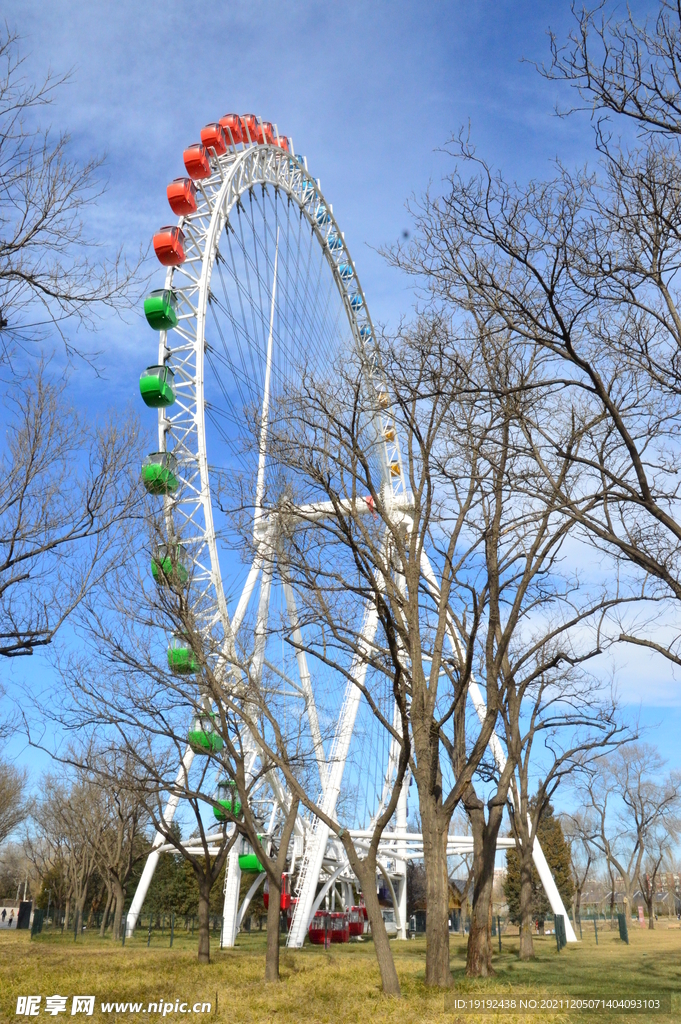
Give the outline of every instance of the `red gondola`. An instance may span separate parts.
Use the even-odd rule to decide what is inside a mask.
[[[167,195],[170,206],[174,213],[181,217],[197,211],[196,193],[196,189],[194,184],[190,178],[181,177],[173,180],[167,187]]]
[[[284,911],[288,911],[291,906],[290,883],[290,875],[284,872],[281,877],[280,900],[280,910]],[[263,901],[265,909],[268,909],[269,903],[269,881],[267,878],[264,884]]]
[[[153,237],[153,244],[156,256],[161,264],[165,266],[176,266],[184,262],[185,258],[184,243],[184,234],[178,226],[167,226],[162,228]]]
[[[187,172],[191,178],[196,180],[208,177],[212,174],[208,154],[203,144],[199,143],[195,143],[183,151],[183,158]]]
[[[244,126],[240,117],[236,114],[226,114],[218,121],[225,133],[226,138],[229,142],[231,132],[231,139],[235,145],[246,141],[246,135]]]
[[[349,936],[359,936],[364,933],[365,921],[365,907],[357,905],[350,908],[349,915]]]
[[[309,925],[308,932],[309,940],[311,944],[320,945],[324,945],[326,930],[326,923],[327,914],[323,911],[317,911]]]
[[[243,141],[246,143],[250,141],[252,143],[257,141],[257,129],[259,128],[256,116],[252,114],[246,114],[241,116],[241,120],[244,128],[243,137]]]
[[[257,140],[262,144],[266,143],[272,145],[275,141],[275,135],[273,125],[269,122],[262,122],[261,131],[261,138]]]
[[[285,151],[290,153],[290,146],[288,138],[285,136],[279,136],[278,140],[275,139],[275,144],[277,145]]]
[[[217,156],[221,156],[227,151],[229,143],[221,123],[215,122],[207,125],[201,129],[201,143],[208,149],[214,149]]]
[[[287,910],[286,917],[286,926],[288,932],[291,927],[292,921],[296,906],[298,902],[298,898],[292,896],[291,900],[290,905]]]
[[[349,914],[345,912],[330,913],[331,943],[345,943],[349,941],[350,934],[349,929]]]

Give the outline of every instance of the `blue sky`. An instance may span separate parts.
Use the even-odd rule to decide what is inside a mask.
[[[587,117],[555,118],[554,105],[570,102],[565,89],[543,80],[525,59],[547,60],[549,26],[562,38],[571,24],[569,0],[546,0],[541,5],[523,0],[413,2],[409,0],[333,3],[316,0],[232,0],[226,3],[133,2],[5,0],[3,16],[21,34],[27,76],[39,78],[49,66],[58,74],[73,68],[73,77],[40,121],[71,133],[74,157],[106,154],[107,193],[88,217],[88,228],[109,251],[122,246],[133,256],[169,218],[164,186],[183,171],[182,148],[198,139],[201,126],[229,111],[254,111],[290,135],[331,202],[354,258],[375,321],[392,326],[413,307],[412,285],[386,266],[376,249],[396,240],[410,224],[404,201],[433,183],[435,190],[452,163],[438,149],[468,121],[480,153],[515,179],[545,176],[556,156],[573,167],[592,158],[592,136]],[[106,386],[81,364],[73,375],[74,396],[86,410],[102,409],[102,399],[118,407],[136,403],[139,370],[155,358],[155,339],[139,313],[123,321],[111,315],[97,334],[80,340],[100,352],[99,362]],[[681,691],[665,666],[639,651],[619,653],[615,665],[621,693],[653,731],[663,753],[681,766],[674,738],[681,724]],[[17,662],[8,669],[15,685],[40,679],[50,665],[38,654],[30,662]],[[32,755],[13,747],[21,760],[37,765]],[[636,11],[654,10],[656,4],[636,3]],[[156,287],[163,275],[150,263]]]

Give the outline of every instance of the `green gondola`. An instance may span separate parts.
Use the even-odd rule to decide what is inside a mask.
[[[175,328],[178,322],[177,308],[178,302],[176,294],[172,290],[166,289],[154,290],[144,299],[144,312],[148,323],[155,330],[169,330]]]
[[[174,373],[168,366],[156,365],[147,367],[140,376],[139,384],[141,397],[147,406],[153,408],[163,408],[171,405],[175,402],[174,381]]]
[[[163,452],[156,452],[149,455],[143,460],[141,477],[144,485],[149,493],[157,495],[172,493],[177,490],[179,484],[177,464],[177,460],[171,453]]]
[[[168,584],[183,585],[188,581],[189,573],[185,565],[184,550],[180,544],[174,545],[160,545],[151,559],[151,571],[154,579],[159,585]]]
[[[174,637],[167,652],[168,666],[175,674],[185,675],[199,672],[200,668],[199,660],[190,645],[187,637]]]
[[[239,856],[238,861],[240,870],[246,872],[262,872],[263,868],[249,841],[244,836],[243,840],[242,851]],[[258,840],[262,842],[262,835],[258,835]]]
[[[188,743],[196,754],[205,754],[218,753],[224,746],[223,738],[216,732],[214,724],[217,714],[213,713],[203,714],[195,718],[187,736]]]
[[[238,793],[236,782],[232,780],[223,779],[218,782],[217,791],[217,803],[221,806],[212,808],[215,818],[219,821],[224,821],[226,818],[226,814],[240,815],[242,806]]]

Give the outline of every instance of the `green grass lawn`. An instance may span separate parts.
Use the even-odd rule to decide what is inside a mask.
[[[462,1021],[473,1024],[477,1021],[597,1021],[681,1021],[681,931],[677,929],[649,931],[631,927],[630,946],[623,945],[616,931],[602,930],[597,947],[592,930],[585,929],[583,942],[557,953],[553,935],[536,939],[536,961],[522,965],[517,959],[517,938],[503,937],[501,954],[494,953],[495,978],[475,980],[465,978],[465,940],[454,936],[451,945],[454,997],[539,998],[543,996],[643,998],[677,995],[678,1007],[673,1014],[596,1011],[523,1014],[518,1012],[484,1015],[446,1010],[444,994],[426,990],[424,983],[425,944],[422,939],[391,943],[404,996],[398,1000],[383,998],[371,942],[332,947],[330,951],[307,946],[301,951],[281,950],[281,985],[266,987],[263,982],[265,933],[242,934],[235,950],[219,950],[216,936],[212,943],[212,964],[201,968],[196,961],[196,936],[177,933],[171,950],[168,934],[153,933],[148,949],[146,932],[138,934],[123,947],[93,934],[78,938],[45,933],[31,941],[28,933],[0,932],[0,1021],[27,1021],[32,1018],[15,1016],[17,996],[42,995],[38,1020],[70,1019],[73,995],[96,995],[94,1020],[123,1021],[158,1019],[154,1014],[102,1012],[101,1002],[174,1003],[166,1018],[175,1022],[187,1018],[174,1010],[175,1001],[211,1002],[211,1012],[200,1019],[238,1024],[255,1021],[295,1024],[299,1022],[401,1022]],[[45,998],[56,994],[69,997],[66,1012],[53,1017],[45,1014]],[[76,1015],[75,1020],[87,1020],[85,1014]]]

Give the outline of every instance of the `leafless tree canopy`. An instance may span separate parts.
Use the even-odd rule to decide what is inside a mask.
[[[99,423],[87,422],[69,406],[65,386],[51,383],[41,367],[7,392],[10,419],[0,462],[0,655],[8,657],[31,654],[35,648],[50,644],[61,624],[92,586],[118,562],[122,554],[118,526],[133,513],[138,501],[138,481],[134,461],[138,451],[137,427],[133,422],[113,419]]]
[[[568,82],[577,89],[585,109],[592,112],[596,118],[619,114],[630,118],[640,131],[672,135],[681,133],[681,68],[679,61],[681,38],[681,4],[676,0],[660,0],[657,16],[640,20],[631,13],[602,0],[595,4],[583,5],[571,4],[576,24],[564,44],[552,33],[551,40],[552,61],[540,68],[545,77]]]
[[[56,137],[38,123],[58,89],[65,86],[70,76],[48,73],[41,83],[34,84],[27,79],[18,37],[6,29],[0,34],[0,360],[7,356],[13,344],[28,345],[32,330],[45,324],[59,325],[70,317],[77,323],[92,327],[103,307],[120,308],[129,305],[131,286],[139,268],[139,261],[130,267],[120,251],[111,260],[103,255],[101,245],[87,233],[83,218],[87,207],[95,204],[105,189],[98,177],[102,161],[95,156],[83,166],[69,156],[69,135],[61,133]]]
[[[599,760],[577,790],[583,803],[583,813],[572,816],[573,833],[578,835],[586,848],[596,851],[605,862],[609,872],[614,898],[614,879],[621,878],[630,906],[635,887],[640,884],[645,896],[645,876],[648,864],[654,880],[664,858],[674,846],[678,835],[681,804],[681,778],[678,773],[665,771],[665,763],[653,747],[640,743],[624,747],[613,755]]]
[[[28,815],[30,808],[25,796],[27,773],[18,769],[8,761],[0,760],[0,843],[1,845],[25,819]]]
[[[297,394],[291,389],[274,418],[272,448],[286,486],[269,498],[292,523],[290,532],[284,529],[279,551],[317,641],[306,644],[316,657],[343,666],[342,651],[361,652],[360,619],[350,613],[364,599],[377,605],[382,632],[369,654],[376,673],[362,691],[380,714],[374,681],[394,672],[397,705],[408,707],[412,734],[410,765],[417,782],[429,885],[428,906],[447,907],[436,885],[446,877],[435,861],[454,809],[463,798],[471,815],[479,812],[477,882],[488,898],[493,874],[494,848],[513,771],[525,743],[522,709],[536,695],[548,729],[559,720],[577,727],[589,720],[598,734],[598,709],[583,702],[583,691],[565,670],[599,653],[598,618],[613,601],[598,588],[590,591],[563,563],[565,542],[574,524],[557,489],[551,492],[543,482],[547,466],[563,488],[575,488],[581,469],[569,453],[576,440],[567,425],[566,451],[543,449],[544,466],[538,464],[527,422],[538,430],[555,415],[543,349],[477,318],[464,330],[443,307],[425,314],[396,339],[381,339],[381,368],[403,454],[406,491],[403,507],[392,503],[381,476],[375,428],[377,398],[367,391],[365,366],[348,360],[336,367],[333,382],[308,375]],[[516,722],[490,823],[472,781],[482,765],[498,714]],[[428,982],[446,985],[449,969],[444,942],[439,947],[430,910]],[[486,697],[482,722],[467,713],[467,699],[477,678]],[[334,512],[322,521],[293,510],[323,500]],[[603,708],[603,735],[616,728]],[[477,933],[487,935],[487,903]],[[575,642],[579,627],[591,621],[594,627]],[[488,958],[476,955],[471,971]],[[431,559],[432,575],[425,569],[424,555]],[[383,713],[382,723],[389,731],[393,725]],[[567,761],[576,751],[566,742]]]

